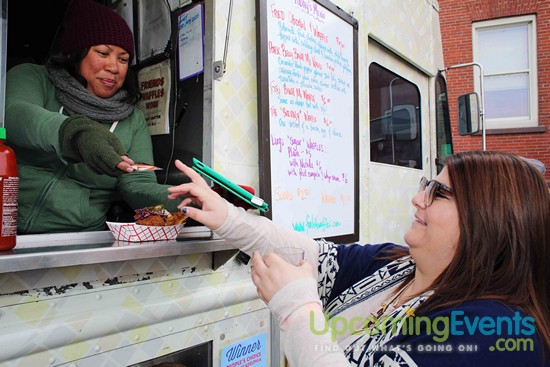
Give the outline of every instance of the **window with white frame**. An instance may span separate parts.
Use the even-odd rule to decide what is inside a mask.
[[[484,77],[483,81],[485,122],[488,129],[531,127],[538,125],[537,70],[536,63],[536,20],[535,15],[505,18],[473,23],[473,44],[474,60],[483,66]],[[476,91],[480,89],[477,76],[476,79]]]

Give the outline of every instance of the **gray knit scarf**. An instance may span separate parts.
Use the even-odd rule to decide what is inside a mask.
[[[127,95],[126,91],[121,89],[113,96],[109,98],[100,98],[90,93],[80,82],[70,75],[68,71],[62,68],[56,68],[48,66],[48,75],[50,80],[56,88],[56,97],[63,106],[68,115],[80,114],[102,123],[112,123],[123,119],[130,115],[136,106],[124,101]]]

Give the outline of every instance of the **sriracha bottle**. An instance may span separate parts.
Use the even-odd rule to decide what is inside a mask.
[[[1,220],[0,235],[0,251],[5,251],[10,250],[15,247],[16,243],[17,225],[18,199],[18,191],[19,181],[16,158],[14,152],[9,146],[5,145],[6,136],[6,132],[5,128],[0,128],[0,216]]]

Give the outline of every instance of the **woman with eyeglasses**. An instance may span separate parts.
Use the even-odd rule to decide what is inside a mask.
[[[260,296],[280,323],[282,348],[291,366],[548,366],[550,342],[550,196],[545,181],[536,168],[520,157],[508,153],[475,151],[456,154],[447,159],[445,169],[433,180],[421,179],[419,192],[411,200],[416,210],[410,227],[403,238],[407,246],[388,243],[375,245],[338,245],[323,240],[315,241],[299,233],[280,227],[266,219],[229,204],[216,194],[196,172],[177,161],[178,168],[192,179],[190,183],[170,188],[170,198],[185,197],[180,206],[189,216],[212,229],[220,236],[252,256],[252,279]],[[305,250],[305,261],[299,266],[290,265],[272,251],[275,247],[298,246]]]

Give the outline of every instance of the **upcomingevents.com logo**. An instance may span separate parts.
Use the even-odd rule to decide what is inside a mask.
[[[316,328],[314,312],[310,312],[310,331],[316,335],[322,335],[330,332],[332,340],[336,341],[339,335],[364,333],[371,335],[392,331],[395,335],[398,329],[400,335],[429,335],[437,343],[445,343],[450,336],[479,335],[491,336],[490,335],[504,336],[496,341],[495,345],[489,347],[489,351],[533,351],[535,346],[531,337],[536,331],[534,318],[529,316],[525,317],[518,312],[512,316],[490,317],[492,316],[474,317],[466,316],[464,312],[459,310],[452,311],[450,316],[439,316],[432,319],[424,316],[414,316],[414,309],[409,309],[406,317],[392,317],[386,316],[378,317],[371,315],[365,318],[359,317],[354,317],[348,320],[344,317],[338,316],[330,318],[325,314],[323,328]]]

